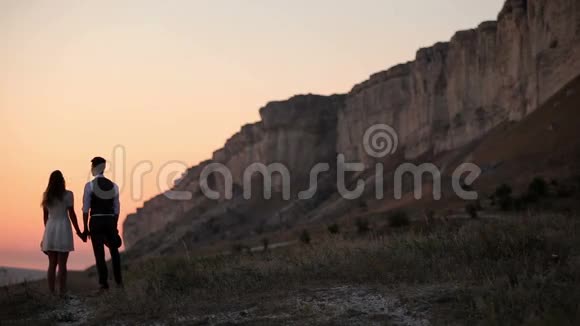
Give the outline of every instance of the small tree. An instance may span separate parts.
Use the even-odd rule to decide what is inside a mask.
[[[330,234],[336,234],[340,233],[340,229],[338,224],[334,223],[336,224],[329,225],[327,228]]]
[[[515,198],[513,201],[512,208],[517,211],[522,211],[526,209],[528,205],[528,198],[525,196],[521,196],[523,197]]]
[[[548,186],[546,182],[543,178],[539,177],[537,177],[533,179],[528,188],[528,193],[531,195],[535,195],[538,197],[543,197],[547,195],[548,191]]]
[[[265,224],[261,223],[259,225],[255,227],[254,232],[259,235],[262,235],[260,234],[264,233],[264,225]]]
[[[232,246],[232,252],[235,253],[241,253],[248,248],[247,247],[247,246],[241,243],[234,243]]]
[[[389,227],[396,228],[407,226],[411,223],[408,216],[405,212],[401,211],[397,211],[399,212],[395,212],[388,217],[388,223]]]
[[[574,193],[574,188],[570,186],[566,185],[560,185],[556,190],[556,195],[560,198],[567,198],[571,197]]]
[[[360,200],[358,203],[359,208],[363,210],[364,211],[368,210],[368,205],[366,201],[364,200]]]
[[[512,188],[508,185],[504,183],[497,188],[496,187],[495,196],[498,198],[504,198],[512,195]]]
[[[496,207],[496,198],[495,194],[493,194],[488,197],[490,202],[490,206],[494,207],[495,205]]]
[[[483,207],[480,199],[476,199],[474,203],[476,210],[479,211],[483,210]]]
[[[428,210],[426,210],[424,214],[425,218],[425,221],[428,225],[434,222],[435,218],[435,211],[430,209]]]
[[[527,192],[521,196],[521,200],[526,207],[530,204],[537,203],[539,200],[539,195],[533,192]]]
[[[505,197],[507,198],[500,199],[499,203],[500,207],[501,210],[505,211],[509,211],[513,206],[513,199],[510,197]]]
[[[355,222],[357,228],[357,232],[361,234],[367,233],[370,230],[368,221],[367,220],[362,218],[358,218]]]
[[[300,236],[300,241],[305,244],[310,244],[311,240],[311,238],[309,232],[307,230],[303,230]]]
[[[512,192],[512,188],[508,185],[507,184],[503,184],[497,188],[494,195],[500,207],[500,209],[506,211],[511,209],[513,204]]]
[[[466,205],[465,209],[468,215],[473,219],[477,219],[478,217],[478,210],[476,205],[472,203],[470,203]]]

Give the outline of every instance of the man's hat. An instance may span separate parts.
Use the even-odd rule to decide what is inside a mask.
[[[105,239],[105,245],[110,248],[114,248],[119,249],[122,245],[122,239],[117,231],[113,234],[109,236]]]

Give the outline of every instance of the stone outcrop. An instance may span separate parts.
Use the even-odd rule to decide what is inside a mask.
[[[220,163],[228,167],[237,186],[242,186],[245,169],[253,163],[283,163],[291,174],[293,195],[307,185],[310,168],[318,162],[333,162],[338,152],[344,154],[347,160],[370,164],[374,161],[364,150],[362,142],[365,131],[374,124],[388,124],[398,132],[399,148],[407,159],[454,150],[480,138],[500,123],[509,120],[519,120],[532,112],[580,73],[580,2],[576,0],[507,0],[496,21],[484,22],[474,29],[456,33],[449,41],[418,50],[415,60],[373,75],[367,80],[357,85],[346,95],[323,96],[309,95],[296,96],[286,101],[272,102],[260,110],[261,121],[247,125],[227,141],[223,148],[214,152],[212,160],[190,169],[174,189],[189,189],[193,195],[191,199],[179,201],[168,199],[165,193],[148,201],[134,214],[128,216],[124,225],[125,244],[129,248],[138,240],[180,218],[196,218],[206,207],[222,205],[219,201],[208,202],[199,189],[199,174],[208,163]],[[213,186],[223,192],[223,182],[214,182]]]
[[[224,164],[232,172],[234,184],[241,186],[243,182],[243,175],[247,167],[254,163],[261,163],[267,165],[274,163],[282,163],[290,173],[292,184],[292,193],[296,193],[309,179],[309,170],[317,163],[334,161],[335,154],[337,113],[344,104],[344,95],[335,95],[330,97],[313,95],[303,95],[293,97],[286,101],[271,102],[260,110],[261,122],[244,126],[241,131],[229,139],[224,147],[213,154],[213,161]]]
[[[479,138],[499,123],[508,119],[518,120],[530,113],[580,73],[580,3],[575,0],[508,0],[495,22],[484,22],[475,29],[456,33],[448,43],[440,43],[418,51],[415,60],[374,75],[368,80],[354,87],[348,97],[346,106],[339,115],[337,151],[345,154],[348,160],[372,163],[362,146],[363,136],[366,129],[376,123],[386,123],[397,131],[401,148],[409,159],[428,153],[437,153],[455,149]]]

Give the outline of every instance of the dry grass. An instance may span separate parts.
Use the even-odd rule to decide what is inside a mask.
[[[43,291],[39,289],[39,282],[24,282],[18,285],[4,286],[0,288],[0,318],[1,324],[10,320],[14,321],[9,325],[25,325],[31,323],[26,318],[48,312],[54,309],[57,304],[55,298],[47,294]],[[36,324],[42,325],[49,324],[48,321],[40,321]]]
[[[440,225],[428,227],[417,227],[392,234],[378,241],[365,238],[346,240],[333,237],[314,239],[312,245],[303,245],[276,251],[253,254],[249,253],[200,259],[172,258],[153,258],[133,267],[127,276],[128,286],[124,294],[114,295],[102,305],[100,311],[106,315],[125,316],[129,319],[137,318],[156,319],[175,313],[224,305],[252,294],[262,295],[276,291],[295,291],[303,288],[342,284],[361,284],[382,285],[396,288],[403,284],[419,286],[450,283],[460,284],[462,295],[451,302],[461,313],[457,318],[483,321],[489,325],[533,323],[544,325],[556,323],[573,325],[580,323],[580,232],[580,222],[576,217],[554,216],[540,216],[500,221],[470,221],[460,225]]]

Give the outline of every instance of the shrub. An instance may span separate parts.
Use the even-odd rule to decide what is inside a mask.
[[[508,197],[512,195],[512,189],[509,185],[505,184],[503,184],[496,188],[495,194],[494,192],[495,197],[499,198],[503,198]]]
[[[392,214],[388,217],[388,223],[389,227],[397,228],[407,226],[411,223],[408,216],[405,212],[399,211]]]
[[[525,197],[521,197],[513,200],[513,204],[512,205],[514,210],[519,211],[525,210],[528,206],[528,202],[526,201]]]
[[[241,243],[234,243],[231,248],[233,253],[241,253],[245,250],[250,249],[247,246]]]
[[[465,209],[470,218],[474,219],[478,218],[478,209],[475,203],[470,203],[466,205]]]
[[[427,210],[426,209],[425,214],[426,223],[429,224],[433,223],[435,219],[435,211],[433,210]]]
[[[490,202],[490,206],[494,207],[495,205],[496,207],[496,198],[495,194],[491,194],[493,195],[488,196],[488,198]]]
[[[476,199],[474,203],[475,207],[477,210],[478,211],[484,210],[483,209],[483,205],[482,207],[481,201],[480,199]]]
[[[527,193],[521,196],[521,200],[525,205],[537,203],[539,201],[539,197],[537,194],[530,192]]]
[[[533,179],[528,188],[528,193],[529,195],[539,197],[543,197],[547,195],[548,190],[548,186],[546,182],[543,178],[537,177]]]
[[[254,230],[255,233],[259,235],[262,235],[260,234],[264,233],[264,226],[265,225],[261,224],[257,226],[256,226]]]
[[[503,199],[499,201],[500,209],[504,211],[508,211],[512,209],[513,207],[513,199],[510,197],[508,197]]]
[[[559,186],[556,191],[556,195],[560,198],[567,198],[571,197],[574,193],[574,189],[571,187],[567,187],[569,186],[561,185],[563,186]]]
[[[497,201],[501,210],[506,211],[511,209],[513,205],[512,190],[510,186],[506,184],[503,184],[497,188],[494,194],[494,197]]]
[[[366,211],[368,209],[368,205],[366,201],[362,200],[361,199],[358,203],[358,207],[363,210]]]
[[[360,218],[358,218],[355,222],[355,223],[357,230],[358,233],[363,234],[369,231],[370,230],[369,223],[366,219]]]
[[[302,243],[306,244],[310,244],[311,240],[311,238],[309,232],[307,230],[303,230],[299,238]]]
[[[205,225],[207,229],[211,231],[211,233],[215,235],[216,234],[220,233],[221,229],[221,228],[216,219],[214,218],[212,218],[206,222]]]
[[[340,229],[338,224],[334,223],[336,224],[329,225],[327,228],[330,234],[336,234],[340,233]]]
[[[267,238],[263,238],[262,240],[263,250],[266,251],[268,250],[269,243],[269,239]]]

